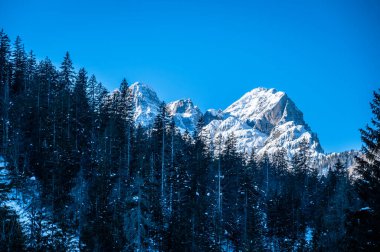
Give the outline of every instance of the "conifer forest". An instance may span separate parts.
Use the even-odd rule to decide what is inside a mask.
[[[33,52],[26,52],[20,36],[12,42],[4,30],[0,34],[0,251],[244,251],[380,251],[380,90],[374,90],[370,105],[372,120],[360,130],[363,148],[355,154],[352,164],[338,158],[323,169],[317,164],[308,138],[301,139],[290,154],[286,148],[278,148],[274,151],[260,151],[254,148],[242,150],[234,132],[225,136],[211,135],[206,126],[211,120],[199,115],[193,130],[180,129],[164,102],[160,103],[151,125],[144,125],[136,121],[136,99],[132,93],[131,85],[121,76],[118,90],[110,91],[84,68],[75,69],[69,53],[62,53],[62,62],[56,65],[48,58],[37,60]]]

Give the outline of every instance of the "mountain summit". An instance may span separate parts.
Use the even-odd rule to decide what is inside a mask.
[[[133,97],[134,107],[135,111],[134,112],[134,118],[137,125],[140,124],[144,127],[152,126],[154,119],[158,112],[159,104],[160,106],[160,101],[155,91],[154,92],[151,88],[144,84],[139,82],[136,82],[130,86],[131,93]]]
[[[301,140],[306,138],[309,143],[311,148],[314,153],[323,153],[322,149],[316,134],[312,132],[310,128],[304,121],[302,112],[298,109],[294,103],[285,93],[272,88],[270,89],[259,87],[245,94],[239,99],[228,107],[222,112],[219,111],[218,115],[206,125],[205,130],[209,132],[214,141],[220,136],[224,139],[230,134],[234,134],[237,139],[238,150],[242,152],[250,152],[254,149],[257,152],[262,154],[266,152],[272,153],[281,148],[285,148],[291,156],[293,154]]]
[[[181,131],[185,131],[186,130],[190,132],[194,132],[196,130],[196,126],[198,121],[201,117],[202,113],[198,107],[194,105],[191,99],[181,99],[167,104],[167,108],[168,114],[174,118],[174,121],[176,125]]]
[[[131,93],[133,97],[134,105],[134,118],[137,125],[140,124],[144,127],[149,127],[153,125],[154,120],[158,113],[159,107],[162,102],[158,97],[156,92],[147,85],[140,82],[136,82],[130,86]],[[197,122],[202,115],[202,113],[197,106],[196,107],[190,99],[183,99],[174,101],[167,104],[167,111],[169,116],[173,117],[174,121],[176,125],[182,132],[186,130],[192,133],[195,130]]]
[[[269,134],[273,128],[282,123],[288,121],[292,121],[298,125],[304,125],[308,127],[304,121],[302,113],[288,97],[284,92],[277,91],[274,89],[268,89],[260,87],[252,90],[244,95],[238,100],[229,106],[224,112],[239,118],[260,131]]]

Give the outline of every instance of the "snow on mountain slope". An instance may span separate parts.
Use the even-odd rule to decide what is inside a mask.
[[[204,127],[204,131],[208,133],[213,141],[215,147],[218,143],[218,137],[220,136],[222,142],[227,139],[228,135],[233,134],[237,141],[237,149],[243,152],[250,151],[254,148],[263,148],[267,136],[258,130],[251,127],[237,118],[232,116],[230,116],[223,120],[213,120],[208,124]]]
[[[238,100],[228,107],[224,112],[239,118],[241,120],[246,122],[253,127],[258,129],[263,132],[269,134],[276,125],[282,122],[293,121],[297,125],[303,125],[307,126],[303,119],[303,114],[288,97],[284,92],[281,92],[274,89],[268,89],[260,87],[252,90],[244,95]]]
[[[201,118],[202,114],[202,113],[197,106],[194,106],[193,102],[189,99],[181,99],[167,104],[167,109],[169,116],[173,117],[175,123],[178,128],[183,132],[186,130],[190,131],[188,132],[193,132],[196,128],[197,123],[200,118]]]
[[[146,85],[139,82],[136,82],[130,86],[131,93],[133,97],[134,107],[135,111],[134,112],[134,117],[136,125],[141,124],[144,128],[152,125],[157,114],[159,109],[159,106],[161,102],[158,97],[156,93],[151,88]]]
[[[237,139],[238,149],[241,152],[250,152],[254,148],[260,155],[265,152],[272,153],[281,148],[285,148],[291,157],[297,149],[300,142],[303,138],[307,139],[313,152],[318,154],[323,152],[317,137],[305,122],[302,113],[288,97],[284,92],[280,92],[274,89],[268,89],[260,87],[248,92],[222,112],[214,110],[209,110],[208,115],[210,122],[204,129],[210,133],[211,137],[216,143],[216,139],[219,134],[226,140],[226,136],[233,133]]]
[[[273,153],[280,148],[285,148],[291,156],[295,153],[298,146],[302,139],[306,139],[309,143],[312,150],[316,151],[319,147],[319,143],[313,139],[312,133],[307,130],[304,125],[295,125],[295,121],[289,121],[274,127],[267,138],[265,142],[265,147],[259,151],[262,153],[265,151],[269,153]]]
[[[130,86],[131,93],[133,97],[134,105],[134,117],[136,125],[140,124],[144,127],[149,127],[153,125],[155,117],[158,115],[159,107],[162,102],[158,97],[156,92],[148,86],[140,82],[136,82]],[[169,115],[173,117],[176,125],[183,133],[186,129],[191,133],[195,130],[197,122],[202,115],[202,113],[197,106],[194,106],[193,102],[189,99],[181,99],[167,104],[167,111]]]
[[[205,112],[204,117],[204,121],[206,125],[209,123],[214,120],[222,120],[225,116],[224,112],[223,111],[219,109],[220,110],[213,109],[209,109]]]

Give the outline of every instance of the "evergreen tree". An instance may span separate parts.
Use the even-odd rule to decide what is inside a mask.
[[[0,105],[1,113],[0,124],[1,136],[0,134],[1,140],[1,151],[5,156],[7,153],[7,149],[9,141],[9,120],[10,98],[10,94],[12,71],[10,58],[11,54],[10,45],[10,40],[8,36],[1,29],[0,36]]]
[[[346,234],[345,221],[349,206],[348,192],[349,190],[349,184],[347,171],[339,159],[334,166],[334,170],[330,170],[327,179],[327,188],[329,197],[327,199],[324,213],[322,219],[322,231],[319,237],[319,248],[330,251],[344,251],[344,238]]]
[[[193,134],[194,138],[191,151],[189,163],[191,168],[190,187],[189,195],[191,212],[190,213],[191,230],[189,240],[190,251],[209,250],[214,246],[215,236],[212,231],[212,224],[211,209],[209,209],[208,200],[208,193],[210,193],[208,185],[211,161],[210,158],[210,153],[204,141],[202,129],[205,124],[202,116],[197,123],[196,131]]]
[[[81,152],[84,157],[85,152],[87,152],[89,147],[88,143],[89,133],[91,125],[90,124],[90,107],[86,91],[88,83],[87,82],[87,73],[85,69],[81,68],[78,73],[78,76],[75,83],[73,95],[74,95],[73,106],[74,116],[73,120],[74,128],[73,133],[75,137],[75,149],[80,152]]]
[[[168,138],[167,131],[169,124],[169,120],[168,115],[166,109],[166,104],[162,103],[159,108],[159,113],[155,119],[152,131],[152,136],[154,143],[153,150],[155,162],[155,167],[159,168],[158,174],[160,181],[160,193],[162,210],[164,215],[167,216],[168,204],[168,184],[167,186],[168,178],[168,166],[169,157],[168,153],[170,149],[169,148],[169,143]]]
[[[12,63],[13,67],[12,82],[12,94],[16,96],[25,90],[26,90],[26,67],[27,63],[26,58],[26,54],[24,49],[24,45],[22,43],[21,39],[18,35],[17,37],[14,44],[14,50],[12,54]]]
[[[149,238],[148,234],[151,218],[149,214],[149,200],[146,186],[149,178],[149,165],[148,152],[146,148],[147,142],[146,134],[140,125],[136,130],[133,145],[133,154],[132,152],[133,160],[131,166],[133,171],[130,185],[127,191],[126,204],[123,215],[124,215],[124,231],[127,240],[126,245],[126,250],[132,250],[143,251],[149,248]]]
[[[241,247],[243,251],[262,251],[264,247],[263,246],[263,231],[262,220],[261,215],[259,209],[259,196],[260,196],[258,184],[255,181],[255,176],[258,172],[258,166],[256,162],[256,158],[254,150],[252,150],[250,157],[247,163],[242,172],[241,181],[240,183],[241,187],[241,192],[240,192],[242,208],[242,216]]]
[[[242,166],[241,159],[237,151],[236,146],[236,137],[232,134],[227,137],[223,153],[223,165],[224,169],[223,173],[225,177],[223,181],[223,212],[224,228],[226,231],[227,244],[231,241],[238,251],[241,241],[241,236],[240,232],[242,229],[242,222],[239,218],[241,214],[243,209],[241,208],[245,199],[240,197],[242,192],[241,184]]]
[[[66,126],[66,133],[67,139],[70,139],[72,114],[71,106],[72,100],[72,91],[74,84],[75,80],[75,76],[73,64],[70,56],[69,52],[66,52],[65,56],[61,64],[60,69],[60,83],[61,97],[62,105],[60,118],[65,122]]]
[[[175,133],[174,138],[174,144],[175,148],[173,162],[173,168],[171,176],[172,191],[171,214],[169,221],[168,235],[169,239],[168,249],[174,251],[189,251],[191,247],[190,246],[189,234],[191,234],[191,211],[192,213],[191,204],[191,198],[192,198],[190,185],[191,179],[192,167],[190,163],[191,158],[190,155],[192,147],[191,138],[183,137],[179,134]]]
[[[362,148],[363,156],[357,157],[357,164],[356,171],[360,177],[354,181],[355,182],[358,193],[364,204],[364,209],[369,209],[360,214],[355,214],[360,218],[364,218],[357,227],[357,235],[360,236],[360,245],[357,249],[368,251],[374,251],[380,249],[380,197],[379,199],[380,191],[380,90],[374,91],[374,98],[370,104],[373,116],[371,121],[372,125],[367,125],[365,129],[360,130],[363,146]]]
[[[87,92],[88,101],[90,108],[90,114],[89,112],[90,120],[90,148],[89,146],[90,160],[91,164],[90,167],[92,167],[91,172],[92,173],[100,162],[101,155],[98,147],[102,141],[100,137],[100,129],[102,124],[100,115],[101,113],[101,107],[103,99],[106,97],[107,92],[101,83],[97,81],[95,76],[93,74],[88,81]]]

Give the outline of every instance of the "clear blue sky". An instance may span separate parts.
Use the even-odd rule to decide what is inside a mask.
[[[372,91],[380,86],[380,1],[357,0],[275,1],[225,1],[137,0],[115,1],[66,1],[0,0],[0,25],[13,41],[18,34],[22,37],[27,50],[33,49],[39,58],[50,57],[57,65],[61,62],[65,52],[70,51],[76,67],[84,66],[90,73],[94,73],[110,90],[116,87],[124,76],[129,82],[140,81],[147,83],[166,101],[190,97],[203,110],[210,108],[225,108],[246,92],[258,86],[273,87],[286,92],[304,113],[306,121],[318,135],[326,152],[339,151],[354,148],[358,149],[361,145],[358,129],[368,123],[371,116],[368,103],[372,97]]]

